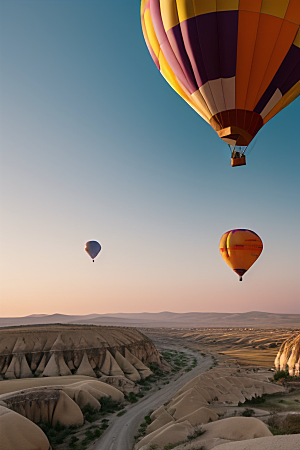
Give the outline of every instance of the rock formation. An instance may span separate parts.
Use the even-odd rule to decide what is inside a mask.
[[[72,426],[81,426],[84,421],[81,409],[88,405],[96,410],[100,410],[101,406],[101,398],[108,397],[117,402],[121,402],[125,399],[123,393],[112,386],[97,380],[91,379],[87,381],[81,381],[66,385],[67,386],[58,385],[34,387],[0,395],[0,399],[1,405],[25,417],[35,423],[49,423],[53,425],[60,424],[67,427]]]
[[[48,439],[41,429],[36,425],[21,415],[3,406],[0,406],[0,435],[1,433],[0,445],[1,449],[6,450],[50,450],[50,445]]]
[[[132,381],[137,381],[148,376],[152,373],[147,364],[156,363],[163,369],[163,362],[152,341],[136,329],[116,327],[73,325],[41,325],[33,326],[6,328],[0,330],[0,373],[4,379],[27,378],[34,376],[52,377],[61,376],[67,376],[72,374],[85,375],[91,377],[111,376],[118,377],[122,376]]]
[[[276,357],[275,362],[275,367],[277,371],[284,371],[288,369],[289,375],[294,376],[299,376],[300,356],[300,334],[296,333],[284,341],[281,346]]]
[[[146,430],[146,436],[136,444],[135,450],[146,450],[151,445],[160,449],[169,444],[174,445],[187,440],[198,431],[200,426],[205,433],[198,438],[195,444],[210,449],[214,443],[221,444],[228,441],[250,439],[257,437],[272,436],[266,425],[256,418],[235,417],[219,420],[218,414],[224,415],[227,407],[238,406],[239,402],[243,403],[255,397],[284,391],[283,387],[268,382],[269,372],[255,372],[250,369],[243,369],[224,367],[219,367],[198,375],[177,392],[170,401],[160,407],[150,415],[151,423]]]

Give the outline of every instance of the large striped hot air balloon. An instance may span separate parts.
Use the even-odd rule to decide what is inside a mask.
[[[243,276],[259,257],[263,249],[263,243],[259,236],[253,231],[245,229],[234,229],[223,234],[219,243],[220,252],[224,260],[234,272],[238,274],[241,282]]]
[[[245,164],[245,150],[263,125],[294,100],[300,94],[300,7],[299,0],[141,0],[141,20],[144,37],[150,53],[160,72],[177,93],[207,122],[213,127],[218,134],[231,148],[233,166]]]

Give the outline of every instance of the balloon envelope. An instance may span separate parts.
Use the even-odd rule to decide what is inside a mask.
[[[240,276],[240,280],[245,273],[254,263],[260,255],[263,249],[263,243],[259,236],[254,231],[243,229],[237,229],[231,230],[222,235],[219,246],[221,255],[230,268]]]
[[[85,250],[93,260],[94,260],[99,253],[101,249],[101,245],[96,241],[88,241],[85,245]]]
[[[300,94],[300,15],[299,0],[141,0],[141,18],[143,34],[149,51],[153,60],[163,76],[171,86],[218,134],[228,145],[247,146],[264,124],[294,100]]]

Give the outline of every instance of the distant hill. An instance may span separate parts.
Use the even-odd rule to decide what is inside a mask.
[[[278,314],[265,312],[254,311],[245,313],[203,313],[199,312],[179,313],[169,312],[149,313],[145,312],[141,313],[122,313],[104,314],[72,315],[54,314],[50,315],[38,314],[22,317],[0,318],[0,327],[17,326],[35,324],[68,323],[95,325],[107,325],[146,328],[144,327],[192,328],[205,328],[210,327],[214,328],[243,327],[266,328],[300,328],[300,314]]]

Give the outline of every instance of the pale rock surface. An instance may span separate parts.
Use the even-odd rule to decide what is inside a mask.
[[[299,376],[300,354],[300,334],[298,333],[291,336],[283,342],[276,357],[274,362],[276,370],[279,371],[279,370],[284,371],[288,369],[290,376]]]
[[[165,410],[164,404],[163,406],[162,404],[161,406],[151,413],[150,418],[153,421],[159,417]]]
[[[202,407],[178,420],[177,419],[177,423],[179,423],[183,421],[189,421],[191,425],[196,426],[203,424],[207,424],[208,422],[212,422],[217,421],[219,417],[217,413],[208,408],[204,407]]]
[[[268,428],[263,422],[258,419],[251,417],[232,417],[204,425],[202,429],[205,433],[203,435],[204,439],[218,438],[232,440],[236,441],[237,440],[253,439],[259,437],[272,436],[272,434]]]
[[[100,376],[99,381],[103,382],[112,386],[126,394],[128,394],[131,392],[135,393],[139,393],[140,390],[138,386],[136,386],[134,382],[128,379],[123,376]]]
[[[60,372],[58,363],[56,355],[53,353],[50,358],[42,374],[43,376],[48,377],[56,377],[60,375]]]
[[[236,442],[232,442],[220,445],[213,447],[217,450],[298,450],[300,447],[300,434],[296,434],[292,435],[287,435],[271,436],[258,438],[254,440],[253,439]]]
[[[207,403],[203,396],[194,388],[192,388],[180,397],[176,399],[175,403],[171,403],[167,410],[170,412],[175,409],[173,416],[176,420],[181,418],[189,414],[203,406],[207,406]]]
[[[146,430],[146,434],[149,434],[158,429],[171,422],[174,422],[174,418],[164,409],[163,409],[160,415],[148,426]]]
[[[0,450],[50,450],[50,445],[48,439],[41,429],[36,425],[21,415],[0,405]]]
[[[123,367],[129,379],[136,381],[151,375],[151,371],[144,363],[155,362],[164,371],[164,362],[151,340],[136,329],[131,328],[77,325],[50,324],[46,326],[37,325],[0,329],[0,365],[1,375],[6,379],[10,379],[44,375],[48,377],[69,375],[75,372],[93,377],[103,374],[107,376],[124,376]],[[113,355],[117,354],[119,365]]]
[[[131,364],[137,369],[142,379],[143,378],[144,379],[153,374],[153,372],[137,358],[132,354],[130,352],[126,347],[125,349],[125,357],[129,362]]]
[[[96,375],[88,359],[86,352],[84,352],[82,360],[79,367],[78,368],[76,374],[79,375],[83,375],[91,377],[96,377]]]
[[[115,359],[117,363],[125,375],[126,377],[132,381],[138,381],[142,378],[139,374],[139,373],[135,367],[117,351],[115,353]]]
[[[77,387],[83,388],[89,391],[89,387],[90,388],[94,389],[99,392],[102,397],[110,396],[114,401],[119,402],[123,401],[124,399],[124,394],[113,386],[107,384],[97,380],[93,380],[91,381],[86,381],[75,383],[73,383],[70,387],[76,388]]]
[[[5,378],[8,379],[14,379],[16,378],[15,373],[15,367],[16,361],[17,359],[15,355],[14,355],[5,373]]]
[[[124,376],[124,373],[111,354],[107,349],[106,352],[105,358],[103,364],[101,368],[101,372],[105,375],[116,376]]]
[[[188,421],[184,421],[186,422],[168,424],[160,429],[160,432],[157,430],[150,434],[144,437],[133,449],[138,450],[146,444],[151,444],[161,446],[165,446],[171,444],[175,444],[188,439],[188,437],[194,433],[194,429]]]
[[[45,386],[61,386],[68,385],[80,382],[89,381],[95,382],[95,377],[80,376],[76,375],[69,376],[60,376],[54,377],[36,378],[38,377],[28,379],[24,378],[25,379],[4,380],[0,382],[0,394],[3,394],[36,387]]]
[[[83,425],[84,421],[83,415],[78,405],[73,401],[62,391],[60,391],[59,398],[54,411],[52,420],[52,424],[55,425],[59,423],[64,426],[68,427],[73,426],[79,426]]]

